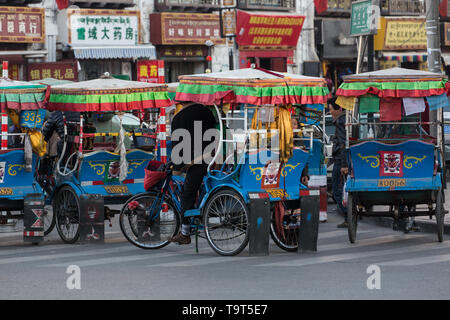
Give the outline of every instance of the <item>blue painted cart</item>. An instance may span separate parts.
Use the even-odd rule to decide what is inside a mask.
[[[45,146],[39,143],[40,132],[44,119],[45,113],[44,104],[45,100],[46,86],[32,83],[15,81],[5,78],[0,78],[1,130],[0,173],[0,209],[2,213],[0,217],[0,226],[4,226],[19,218],[23,218],[24,204],[26,197],[31,194],[44,196],[44,192],[36,181],[36,168],[38,157],[35,151],[40,152],[40,156],[45,153]],[[35,239],[49,233],[53,227],[52,219],[47,219],[47,211],[37,215],[33,224],[39,230],[45,231],[24,232],[24,239],[28,237]],[[26,147],[27,143],[30,147]]]
[[[109,206],[124,203],[127,199],[136,194],[144,191],[144,170],[150,160],[154,159],[155,155],[154,151],[144,150],[131,147],[130,137],[152,139],[156,139],[156,133],[130,132],[125,132],[125,113],[134,112],[142,118],[145,110],[156,108],[164,108],[171,104],[167,94],[166,85],[160,85],[115,79],[105,75],[100,79],[54,86],[52,86],[48,109],[54,112],[65,112],[70,111],[79,113],[79,120],[71,122],[64,117],[64,128],[65,134],[64,145],[57,161],[52,196],[57,230],[62,240],[67,243],[74,243],[79,239],[80,207],[80,196],[84,194],[96,194],[102,196],[105,206],[105,219],[109,219],[116,213]],[[93,119],[107,117],[113,113],[120,117],[120,130],[113,132],[106,130],[98,133],[99,126],[93,125]]]
[[[326,104],[329,94],[324,79],[282,74],[270,71],[250,69],[180,77],[175,100],[196,102],[212,110],[218,120],[220,140],[213,159],[209,161],[208,173],[204,180],[194,209],[185,211],[185,216],[191,218],[193,232],[198,235],[198,229],[205,230],[205,237],[213,250],[222,255],[236,255],[244,249],[248,242],[249,204],[252,197],[265,197],[269,199],[272,207],[271,227],[273,240],[283,249],[290,251],[298,249],[298,232],[300,215],[294,210],[300,207],[300,196],[320,191],[310,189],[302,181],[305,167],[309,162],[311,172],[317,175],[326,174],[322,156],[323,146],[321,139],[315,138],[313,128],[298,130],[304,133],[302,146],[294,147],[291,120],[292,105]],[[180,228],[181,197],[183,178],[172,174],[171,170],[167,168],[167,175],[156,188],[130,198],[123,208],[120,217],[120,224],[125,237],[133,244],[144,249],[155,249],[163,247],[169,243],[167,239],[177,233]],[[264,118],[267,125],[258,127],[258,120]],[[286,141],[280,137],[287,132]],[[271,127],[276,122],[277,128]],[[231,132],[225,129],[236,129]]]
[[[403,228],[405,232],[410,231],[414,216],[434,216],[436,221],[438,240],[443,242],[443,232],[445,211],[443,207],[444,197],[445,177],[443,155],[442,108],[447,102],[448,83],[441,75],[427,72],[396,68],[344,77],[344,82],[336,93],[341,97],[336,101],[347,109],[347,152],[349,164],[349,174],[344,188],[348,192],[347,207],[348,232],[350,242],[355,243],[359,216],[380,217],[392,217],[394,221],[394,228]],[[353,109],[347,102],[352,100],[355,96],[360,100]],[[436,115],[433,121],[433,110]]]

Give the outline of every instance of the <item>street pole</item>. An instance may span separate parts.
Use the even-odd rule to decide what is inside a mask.
[[[427,51],[428,71],[436,73],[441,73],[441,53],[440,49],[439,18],[439,11],[438,7],[439,1],[435,0],[426,0],[426,23],[427,45]],[[430,122],[437,122],[437,111],[430,111]],[[430,133],[431,135],[436,137],[438,134],[437,126],[431,126]]]
[[[439,1],[433,0],[426,0],[426,24],[427,44],[428,64],[428,68],[430,72],[441,73],[441,54],[440,45],[439,22],[439,12],[438,5]]]

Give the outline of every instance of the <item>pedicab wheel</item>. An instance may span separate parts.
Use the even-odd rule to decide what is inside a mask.
[[[291,218],[292,215],[284,215],[283,220],[287,222],[288,227],[278,226],[277,221],[279,221],[276,216],[276,211],[272,209],[270,229],[270,234],[272,239],[278,247],[288,252],[294,252],[298,251],[299,239],[299,225],[296,223],[296,227],[289,228],[289,223],[293,222],[293,220],[297,223],[298,218],[292,219]]]
[[[351,193],[348,193],[347,208],[347,214],[348,232],[349,240],[351,243],[355,243],[356,239],[357,227],[357,213],[356,206]]]
[[[123,234],[128,241],[139,248],[146,249],[159,249],[169,244],[168,239],[176,235],[179,231],[181,218],[180,214],[172,203],[166,199],[158,204],[156,202],[156,195],[153,193],[143,193],[130,198],[124,205],[121,211],[119,218],[120,227]],[[139,210],[131,210],[127,205],[134,201],[146,209],[152,208],[153,204],[155,209],[151,212],[145,212],[147,221],[143,221],[141,226],[138,225],[138,220]],[[159,219],[152,223],[152,217],[159,217]],[[159,227],[159,233],[154,234],[156,229],[154,227]],[[163,202],[167,204],[167,210],[162,206]],[[141,230],[141,235],[138,234]]]
[[[222,190],[214,194],[208,200],[203,210],[203,222],[207,241],[214,251],[221,255],[228,256],[238,255],[247,245],[249,240],[248,228],[249,222],[249,218],[248,209],[245,203],[239,194],[232,190]]]
[[[443,204],[443,198],[442,191],[440,188],[437,193],[436,200],[435,214],[437,229],[438,240],[439,242],[443,242],[444,227],[444,222],[445,214]]]
[[[56,222],[54,211],[52,206],[48,205],[44,207],[44,236],[46,236],[51,233],[52,230],[54,229]]]
[[[69,186],[63,186],[58,192],[55,199],[53,208],[53,212],[55,216],[56,226],[58,233],[62,240],[66,243],[74,243],[78,240],[79,236],[79,223],[80,219],[79,200],[77,195],[73,189]]]

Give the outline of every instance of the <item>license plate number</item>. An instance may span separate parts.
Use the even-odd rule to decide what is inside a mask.
[[[406,180],[404,179],[381,179],[379,180],[378,181],[378,187],[404,187],[406,184]]]
[[[127,186],[104,186],[106,192],[110,194],[114,194],[129,193],[129,190]]]

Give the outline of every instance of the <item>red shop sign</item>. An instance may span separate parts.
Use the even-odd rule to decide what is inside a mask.
[[[137,63],[137,80],[139,81],[153,83],[165,83],[164,70],[164,60],[139,60]]]
[[[15,7],[0,7],[0,42],[32,43],[40,42],[41,43],[45,41],[45,10],[41,8]]]
[[[27,70],[28,81],[40,80],[48,78],[52,78],[62,80],[78,81],[78,74],[77,61],[73,60],[75,61],[59,62],[29,63]]]
[[[304,21],[305,17],[297,15],[278,15],[256,14],[250,14],[241,10],[237,10],[236,40],[239,45],[246,46],[283,46],[296,47]]]

